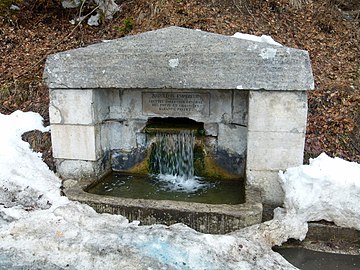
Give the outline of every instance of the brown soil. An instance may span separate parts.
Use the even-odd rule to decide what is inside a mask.
[[[141,0],[135,1],[125,0],[121,1],[122,11],[116,14],[115,18],[98,27],[91,27],[85,24],[73,25],[68,22],[78,16],[79,9],[67,10],[61,8],[58,0],[47,1],[39,0],[24,0],[20,6],[21,10],[9,12],[0,9],[0,112],[6,115],[16,110],[39,112],[45,118],[45,124],[49,124],[48,109],[48,90],[42,81],[44,62],[47,55],[58,52],[95,43],[105,39],[112,39],[173,25],[204,30],[229,35],[240,32],[258,35],[264,34],[270,35],[277,41],[286,46],[308,50],[311,57],[316,86],[314,91],[309,92],[308,102],[309,110],[304,162],[322,152],[352,161],[360,162],[360,34],[359,1],[331,0],[308,1],[299,8],[289,5],[290,0],[221,0],[205,0],[193,1],[171,0]],[[27,135],[33,146],[43,152],[48,164],[51,165],[51,152],[49,136],[40,139],[41,135]],[[85,8],[83,14],[91,10],[91,6]]]

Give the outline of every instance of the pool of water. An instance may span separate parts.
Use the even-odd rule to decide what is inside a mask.
[[[187,183],[187,180],[168,177],[169,178],[152,175],[138,175],[114,172],[109,174],[99,181],[88,187],[85,191],[93,194],[117,197],[140,199],[163,200],[168,200],[194,202],[212,204],[240,204],[245,202],[245,193],[244,182],[241,180],[230,180],[226,181],[222,180],[196,178],[191,180],[192,182]]]
[[[273,249],[279,253],[287,260],[292,264],[300,269],[313,270],[337,270],[341,269],[352,270],[360,270],[360,256],[353,255],[337,254],[310,250],[300,247],[284,248],[279,248]]]

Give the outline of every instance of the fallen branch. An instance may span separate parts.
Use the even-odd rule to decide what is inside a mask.
[[[245,5],[246,10],[250,16],[254,19],[255,24],[258,24],[258,22],[249,9],[246,3],[244,3],[244,7]],[[240,7],[236,1],[237,0],[233,0],[233,3],[234,5],[239,11],[241,13],[243,12]],[[240,6],[242,4],[241,1],[241,0],[239,2]]]

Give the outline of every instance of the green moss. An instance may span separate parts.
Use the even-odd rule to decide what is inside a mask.
[[[194,171],[195,175],[200,176],[204,176],[206,175],[204,159],[205,155],[205,153],[202,145],[196,144],[194,148]]]
[[[127,172],[137,174],[142,174],[144,175],[149,174],[150,170],[150,154],[148,154],[152,152],[153,151],[147,151],[146,158],[145,156],[144,160],[136,164],[128,170],[127,171]]]
[[[10,88],[6,85],[2,86],[0,88],[0,100],[3,100],[7,98],[12,94]]]
[[[206,156],[204,157],[205,169],[205,177],[214,178],[221,180],[239,180],[239,176],[231,173],[226,170],[217,164],[215,160],[210,156]]]
[[[134,26],[134,18],[132,17],[128,17],[124,19],[121,26],[120,27],[116,27],[116,31],[117,29],[118,31],[124,33],[122,34],[127,34],[133,30]]]
[[[206,177],[214,179],[225,180],[239,180],[239,176],[231,173],[226,170],[217,164],[213,157],[210,156],[206,156],[204,151],[200,146],[196,146],[194,150],[194,171],[196,176]],[[141,174],[150,174],[148,173],[154,174],[159,173],[159,168],[154,167],[155,162],[152,162],[154,156],[153,151],[149,151],[149,153],[144,160],[138,163],[127,171],[130,173]]]

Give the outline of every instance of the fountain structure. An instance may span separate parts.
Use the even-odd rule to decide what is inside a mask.
[[[65,189],[66,196],[87,203],[98,211],[125,215],[131,220],[139,220],[144,224],[182,222],[202,232],[223,233],[261,221],[262,202],[278,205],[282,202],[283,194],[277,175],[278,171],[302,164],[306,126],[307,108],[306,91],[314,87],[309,57],[306,51],[178,27],[170,27],[51,55],[47,59],[44,76],[50,92],[50,116],[53,153],[57,170],[67,187],[71,183],[76,184]],[[86,191],[111,171],[141,175],[167,173],[188,178],[195,176],[223,181],[243,181],[244,202],[236,204],[196,202],[105,196],[93,194]],[[179,154],[174,165],[173,146],[180,140],[186,141],[180,148],[186,159]],[[165,143],[168,148],[158,148]]]

